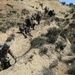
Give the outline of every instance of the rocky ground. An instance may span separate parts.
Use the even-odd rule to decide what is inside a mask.
[[[68,6],[62,4],[56,0],[22,0],[24,1],[16,0],[2,0],[0,3],[0,35],[0,43],[4,43],[9,36],[11,35],[9,34],[13,34],[15,35],[14,39],[10,42],[9,42],[11,46],[10,48],[14,54],[18,57],[18,60],[16,64],[14,64],[14,60],[12,59],[10,55],[7,55],[10,57],[10,61],[12,65],[11,67],[7,69],[0,72],[0,75],[70,75],[66,73],[70,65],[73,65],[69,61],[73,60],[75,58],[74,54],[73,54],[71,49],[71,45],[73,41],[75,36],[73,34],[75,31],[73,26],[70,26],[70,22],[67,21],[69,21],[73,18],[74,10],[72,14],[71,10],[72,8]],[[42,20],[40,25],[36,26],[35,29],[36,30],[31,30],[31,34],[34,36],[32,38],[28,36],[29,37],[25,39],[23,35],[18,33],[19,32],[18,28],[17,23],[22,22],[24,22],[25,17],[28,15],[30,15],[35,12],[39,11],[43,12],[43,11],[40,5],[42,2],[45,8],[45,6],[47,6],[51,9],[54,9],[56,14],[55,20],[49,25],[44,25],[45,20]],[[62,31],[61,34],[57,34],[53,38],[57,36],[58,35],[58,37],[54,43],[49,42],[47,42],[51,40],[49,40],[41,44],[43,45],[36,47],[38,42],[38,45],[40,42],[35,40],[36,43],[32,42],[35,38],[39,38],[40,37],[46,39],[50,37],[43,36],[48,33],[48,29],[52,28],[57,28],[54,30],[56,34],[56,31],[59,29],[61,30],[66,29],[68,30],[67,35],[66,34],[66,33]],[[56,43],[60,41],[61,41],[67,46],[62,50],[58,48],[57,51],[55,50],[56,46]],[[25,9],[25,13],[22,13],[22,10]],[[65,36],[62,34],[64,34],[66,35],[66,38],[62,37]],[[50,34],[48,35],[52,35],[54,34]],[[72,32],[74,32],[73,33],[69,33]]]

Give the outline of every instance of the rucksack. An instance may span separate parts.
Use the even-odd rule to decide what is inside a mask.
[[[26,24],[32,24],[32,22],[31,18],[28,18],[24,21],[26,21]]]
[[[40,18],[42,17],[41,13],[37,13],[37,18],[41,19]]]

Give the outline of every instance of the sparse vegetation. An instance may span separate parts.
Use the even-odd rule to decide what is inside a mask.
[[[58,24],[58,21],[61,25],[65,20],[65,19],[57,17],[55,17],[55,20]]]
[[[55,50],[57,51],[58,47],[60,50],[63,50],[66,45],[61,41],[58,41],[56,44]]]
[[[61,1],[62,5],[66,5],[66,2],[62,2]]]
[[[41,47],[39,53],[41,55],[47,54],[48,50],[49,49],[45,47]]]
[[[61,18],[55,17],[55,21],[58,22],[61,20],[59,19]]]
[[[8,17],[12,16],[12,13],[7,13],[7,17]]]
[[[6,28],[1,26],[0,29],[1,32],[6,33],[7,28],[6,30]]]
[[[16,14],[18,12],[16,10],[13,10],[9,12],[12,13]]]
[[[61,36],[65,39],[66,39],[68,31],[68,29],[61,29],[60,36]]]
[[[65,17],[68,17],[69,15],[70,14],[65,14],[64,18]]]
[[[75,5],[72,3],[70,3],[69,6],[72,7]]]
[[[71,63],[69,60],[66,62],[67,61],[62,61],[62,58],[66,56],[70,56],[75,55],[75,45],[72,45],[71,49],[69,46],[73,43],[72,42],[75,38],[75,25],[71,26],[71,28],[69,28],[69,22],[71,19],[75,19],[75,10],[71,8],[73,7],[74,9],[74,4],[70,4],[67,9],[67,7],[65,2],[62,2],[62,4],[56,3],[55,2],[57,1],[54,1],[54,4],[53,1],[49,3],[48,5],[49,9],[50,10],[54,10],[55,14],[54,20],[51,23],[50,17],[49,20],[47,16],[47,18],[45,18],[44,13],[43,3],[43,1],[45,5],[50,1],[48,0],[46,4],[44,0],[39,1],[37,0],[36,1],[28,0],[30,1],[25,0],[12,0],[14,1],[7,0],[8,1],[10,1],[10,4],[9,2],[8,2],[4,5],[2,9],[0,9],[0,31],[4,33],[1,33],[0,41],[3,42],[3,41],[8,42],[10,42],[11,46],[12,49],[15,50],[15,55],[17,52],[17,58],[18,56],[17,62],[17,66],[16,66],[16,63],[14,68],[14,66],[8,69],[5,73],[9,71],[11,72],[8,75],[10,74],[13,75],[14,70],[18,69],[17,74],[18,72],[18,71],[22,70],[22,68],[26,70],[27,71],[20,71],[24,73],[24,74],[39,75],[55,75],[57,72],[57,75],[61,75],[62,68],[65,68],[67,71],[67,66],[69,66],[69,62],[71,66],[69,68],[68,73],[71,75],[75,75],[75,62],[73,65],[72,62],[75,60],[73,59]],[[32,17],[32,13],[34,14],[36,11],[35,17],[37,16],[37,12],[40,10],[42,13],[42,20],[40,24],[41,25],[36,25],[36,26],[35,30],[31,31],[32,30],[30,26],[30,30],[31,32],[30,36],[28,35],[30,34],[26,35],[29,36],[29,37],[24,39],[25,38],[21,36],[19,31],[18,28],[13,26],[20,26],[22,22],[23,27],[25,25],[27,26],[27,24],[25,24],[25,20],[27,17],[28,16]],[[50,27],[46,34],[45,30],[46,31],[48,27]],[[35,34],[38,36],[38,34],[42,36],[36,37]],[[7,28],[8,30],[10,27],[11,29],[6,32]],[[15,62],[11,59],[12,64]],[[68,10],[70,7],[71,9],[68,13]],[[45,27],[44,25],[44,21],[46,21]],[[1,66],[0,68],[0,72],[2,70]],[[38,74],[37,71],[41,73],[42,74]],[[39,48],[37,49],[31,49],[33,48]],[[16,1],[13,3],[12,4],[11,2]],[[37,23],[35,20],[34,22],[37,24]],[[51,26],[46,26],[49,24]],[[16,75],[16,70],[14,74]],[[60,69],[60,73],[58,72]],[[30,3],[33,2],[34,4]],[[53,4],[51,5],[50,3],[51,3]],[[42,9],[40,7],[41,5]],[[50,7],[54,6],[53,7],[53,8]],[[19,59],[23,58],[22,59],[22,60]],[[1,75],[3,74],[1,73],[0,73]],[[18,67],[19,68],[15,68],[17,67]],[[51,6],[49,6],[50,4]],[[29,23],[28,25],[30,25]],[[30,44],[29,42],[30,40]],[[66,45],[64,44],[66,43]],[[63,48],[65,47],[67,48]],[[49,65],[49,69],[48,67]],[[63,75],[65,75],[64,73]],[[24,4],[23,2],[24,1]],[[11,28],[12,27],[14,28]],[[42,33],[44,34],[41,34]],[[22,53],[19,53],[20,52]],[[39,67],[36,67],[37,66]],[[47,68],[44,68],[45,67]],[[35,69],[37,70],[34,70]],[[42,69],[44,70],[41,70]]]
[[[8,6],[12,8],[13,10],[13,5],[9,4],[5,4]]]
[[[70,9],[69,13],[73,13],[75,8],[71,8],[71,11]]]
[[[40,37],[38,37],[34,39],[31,41],[31,48],[38,48],[42,46],[43,44],[47,43],[45,39]]]
[[[49,68],[44,68],[43,71],[43,75],[54,75],[53,71]]]
[[[30,12],[26,9],[22,9],[21,13],[24,15],[30,14],[28,13]]]
[[[71,46],[71,49],[74,54],[75,52],[75,42],[73,42]]]
[[[11,35],[7,38],[6,42],[12,42],[10,41],[14,40],[15,35],[13,34],[9,34]]]
[[[71,64],[68,71],[68,74],[73,75],[75,75],[75,62],[73,64],[72,62],[72,66]]]
[[[0,12],[0,18],[4,17],[3,16],[2,12],[1,14]]]
[[[58,28],[52,27],[54,28],[51,28],[49,29],[47,34],[45,36],[49,39],[46,41],[53,44],[54,42],[55,44],[56,39],[57,41],[58,35],[60,31]]]
[[[75,18],[75,14],[74,12],[72,18],[74,19]]]

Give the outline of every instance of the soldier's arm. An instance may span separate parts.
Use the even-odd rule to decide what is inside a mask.
[[[8,52],[14,59],[16,62],[16,58],[10,49]]]

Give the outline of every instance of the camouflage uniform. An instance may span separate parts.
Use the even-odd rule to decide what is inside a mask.
[[[26,26],[30,28],[30,27],[33,28],[33,31],[36,24],[34,21],[35,19],[36,21],[36,14],[34,15],[31,16],[33,17],[29,17],[24,21],[26,22]]]
[[[35,20],[36,20],[36,18],[37,14],[35,13],[33,14],[32,15],[32,19]]]
[[[40,19],[41,21],[42,16],[41,12],[38,12],[36,16],[36,20],[38,23],[39,25],[40,23]]]
[[[7,60],[7,56],[8,52],[14,59],[16,63],[16,58],[13,54],[9,48],[11,46],[7,44],[9,43],[6,43],[2,44],[4,45],[0,44],[0,55],[1,67],[2,65],[3,69],[5,69],[7,68],[3,65],[7,63],[5,62],[8,62],[10,66],[10,62]],[[9,50],[5,50],[4,47],[7,47],[8,49]]]
[[[29,33],[29,36],[33,36],[30,34],[30,26],[29,26],[26,24],[21,24],[19,27],[20,32],[24,35],[25,38],[27,38],[26,34]]]
[[[45,15],[49,12],[49,8],[46,6],[44,9],[44,16],[47,16]]]
[[[27,17],[25,20],[26,26],[30,28],[32,24],[32,18],[31,17]]]
[[[50,10],[48,13],[49,17],[54,17],[55,15],[55,14],[54,10]]]

